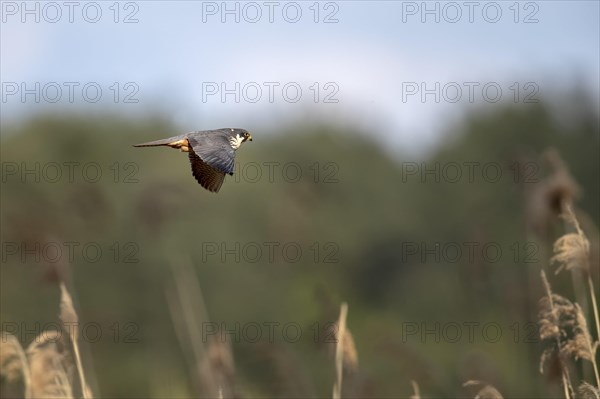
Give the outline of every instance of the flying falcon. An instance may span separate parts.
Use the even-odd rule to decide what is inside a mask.
[[[168,146],[188,153],[193,175],[202,187],[212,192],[218,192],[224,182],[225,174],[233,175],[235,152],[245,141],[253,141],[250,133],[243,129],[223,128],[218,130],[197,131],[165,139],[134,145],[136,147]]]

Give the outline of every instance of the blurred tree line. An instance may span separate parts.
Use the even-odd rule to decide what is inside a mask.
[[[423,392],[450,397],[465,394],[460,385],[469,378],[493,382],[505,395],[514,397],[553,396],[559,391],[553,376],[538,374],[540,343],[521,329],[536,320],[537,302],[542,293],[538,270],[547,265],[552,241],[560,234],[560,223],[554,221],[552,197],[562,190],[578,199],[579,208],[588,215],[584,230],[599,226],[599,117],[591,102],[575,94],[567,99],[560,115],[545,103],[525,107],[502,106],[490,113],[472,112],[461,124],[448,131],[439,147],[424,159],[386,152],[360,131],[350,132],[326,125],[288,125],[280,132],[253,132],[254,139],[237,153],[237,175],[228,178],[218,196],[205,191],[193,180],[186,155],[167,148],[133,149],[132,144],[177,134],[182,130],[157,117],[133,120],[110,116],[41,116],[2,132],[1,230],[2,234],[1,304],[2,324],[18,322],[20,330],[55,322],[58,302],[57,279],[66,279],[76,296],[81,321],[100,325],[103,338],[84,344],[87,365],[95,377],[94,388],[104,397],[191,396],[193,384],[165,297],[174,265],[187,261],[194,265],[212,323],[298,323],[303,336],[292,344],[276,330],[275,342],[232,342],[238,396],[329,396],[334,371],[330,345],[325,344],[325,323],[336,319],[340,301],[349,302],[349,321],[361,363],[345,393],[357,397],[410,395],[410,379],[418,381]],[[436,323],[479,323],[472,341],[464,335],[454,343],[435,332],[422,337],[420,329],[436,330]],[[558,153],[575,180],[549,186]],[[69,243],[57,262],[50,246],[39,256],[26,251],[46,243]],[[481,325],[497,322],[503,335],[496,341],[482,337]],[[490,243],[503,252],[497,256],[486,254],[481,248]]]

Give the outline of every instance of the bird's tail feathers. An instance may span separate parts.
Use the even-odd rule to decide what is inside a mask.
[[[179,137],[172,137],[170,138],[153,141],[138,144],[132,145],[135,147],[142,147],[163,146],[168,146],[177,141]]]

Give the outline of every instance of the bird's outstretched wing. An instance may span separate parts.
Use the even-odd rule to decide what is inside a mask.
[[[226,136],[220,133],[214,134],[195,134],[193,133],[188,135],[188,141],[194,152],[208,165],[224,173],[232,175],[234,170],[235,151],[233,149]]]
[[[201,159],[194,151],[190,149],[189,154],[189,158],[191,165],[193,175],[200,185],[207,190],[215,193],[219,191],[224,181],[225,173],[212,167]]]

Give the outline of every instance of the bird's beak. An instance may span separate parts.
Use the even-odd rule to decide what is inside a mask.
[[[253,136],[249,135],[249,141],[252,141],[252,137]]]

